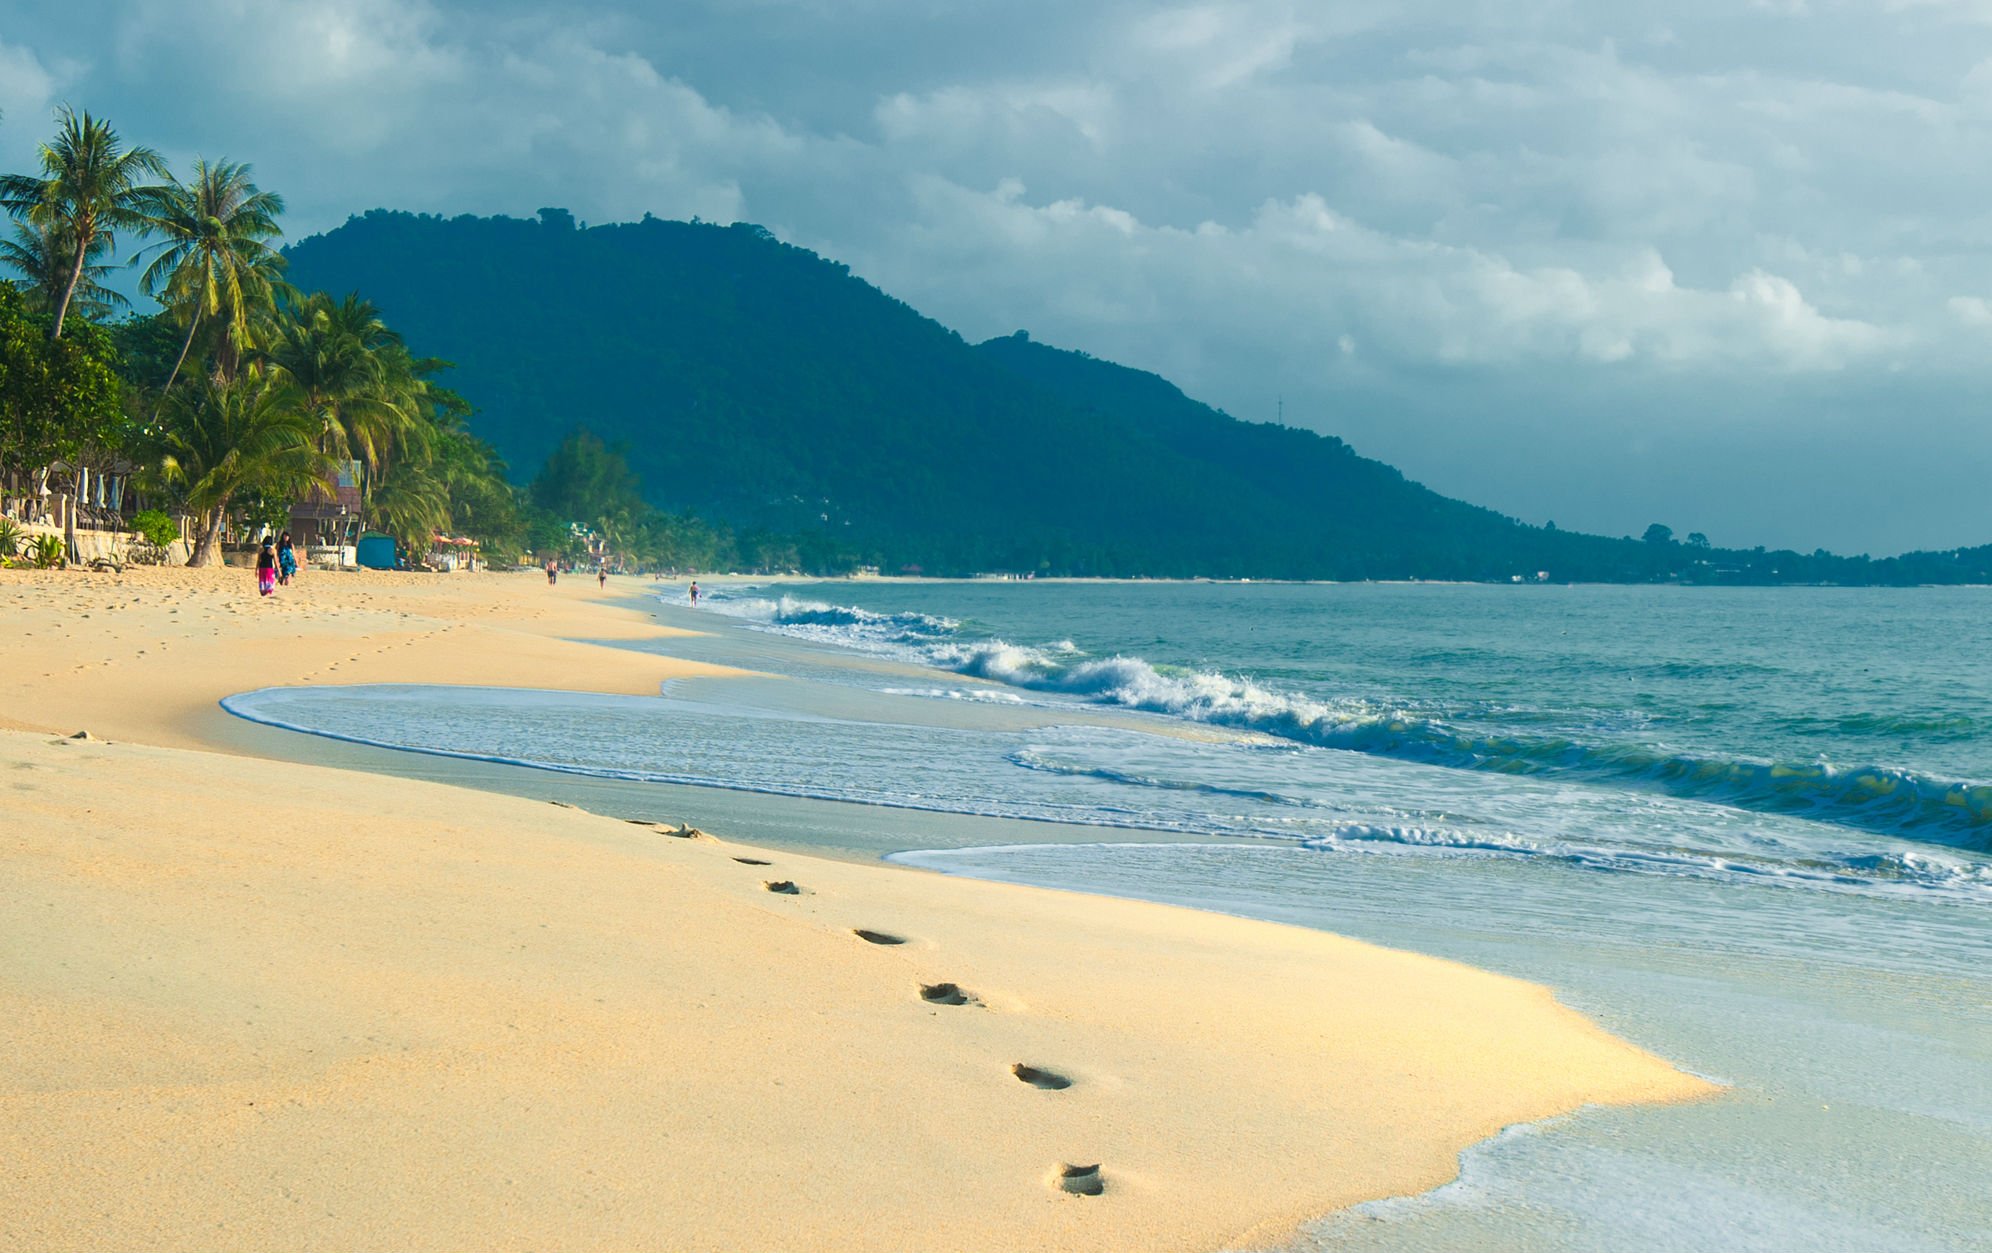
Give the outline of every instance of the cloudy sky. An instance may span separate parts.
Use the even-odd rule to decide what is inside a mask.
[[[655,215],[753,220],[829,256],[975,340],[1025,327],[1037,338],[1159,372],[1236,416],[1329,430],[1434,487],[1528,519],[1622,535],[1656,520],[1730,544],[1888,552],[1992,539],[1992,0],[1505,0],[1241,0],[1188,6],[1064,0],[542,0],[11,0],[0,17],[0,167],[23,169],[57,102],[90,108],[169,156],[242,158],[290,201],[292,234],[311,234],[369,207],[523,215],[561,204],[591,223]]]

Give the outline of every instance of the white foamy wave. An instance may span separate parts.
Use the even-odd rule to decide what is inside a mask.
[[[1553,861],[1585,870],[1731,881],[1742,877],[1760,882],[1856,891],[1933,893],[1981,903],[1992,890],[1992,868],[1947,857],[1902,851],[1869,855],[1845,854],[1809,861],[1706,851],[1594,845],[1562,840],[1526,837],[1512,832],[1468,831],[1438,828],[1351,824],[1297,841],[1303,847],[1335,852],[1351,851],[1504,856]]]
[[[1007,705],[1028,705],[1032,703],[1023,695],[1017,692],[985,688],[939,687],[907,688],[886,687],[879,690],[888,695]]]
[[[1552,843],[1529,839],[1507,832],[1466,832],[1442,828],[1347,824],[1330,832],[1298,841],[1302,846],[1321,850],[1344,851],[1352,845],[1379,846],[1401,846],[1408,850],[1514,854],[1521,855],[1557,855],[1566,851]]]
[[[1278,693],[1251,682],[1208,671],[1165,672],[1137,657],[1088,658],[1070,638],[1042,646],[1024,646],[999,639],[963,640],[957,620],[916,612],[883,613],[787,596],[775,598],[719,592],[704,601],[711,610],[781,634],[875,652],[888,651],[903,659],[1021,689],[1050,693],[1263,733],[1321,746],[1361,748],[1362,744],[1341,742],[1372,722],[1409,721],[1408,713],[1381,714],[1364,706],[1342,708],[1299,696]]]
[[[999,641],[983,645],[941,645],[931,653],[936,664],[1019,687],[1048,691],[1264,734],[1299,743],[1452,767],[1531,775],[1565,773],[1723,803],[1755,812],[1786,814],[1985,852],[1992,851],[1992,785],[1933,777],[1889,766],[1776,761],[1677,754],[1640,742],[1582,741],[1518,732],[1507,726],[1474,730],[1456,727],[1441,718],[1354,701],[1330,702],[1271,690],[1251,681],[1208,671],[1168,671],[1126,656],[1070,661]]]
[[[933,664],[965,674],[1028,689],[1056,692],[1121,706],[1271,734],[1308,743],[1339,747],[1338,735],[1381,717],[1365,708],[1342,708],[1300,696],[1278,693],[1249,681],[1209,671],[1163,671],[1143,659],[1124,656],[1076,660],[1068,640],[1059,653],[997,641],[937,645],[927,657]]]
[[[1137,710],[1276,737],[1290,742],[1451,767],[1520,775],[1567,774],[1716,802],[1755,812],[1785,814],[1984,852],[1992,851],[1992,784],[1936,778],[1882,765],[1839,766],[1821,761],[1799,763],[1676,754],[1649,743],[1608,738],[1585,741],[1533,731],[1527,718],[1499,720],[1493,726],[1465,727],[1435,715],[1348,699],[1326,700],[1278,690],[1212,670],[1160,667],[1136,656],[1090,657],[1068,640],[1037,648],[998,639],[967,639],[955,620],[911,612],[888,614],[786,597],[715,598],[713,608],[772,630],[912,661],[1026,691]]]
[[[797,598],[785,594],[776,598],[715,592],[702,602],[707,609],[772,631],[825,644],[917,659],[926,644],[952,634],[959,626],[954,620],[915,612],[877,613],[859,608]]]

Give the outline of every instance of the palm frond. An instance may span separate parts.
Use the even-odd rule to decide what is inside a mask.
[[[67,286],[74,268],[75,246],[58,228],[18,222],[12,239],[0,241],[0,262],[19,273],[29,307],[36,312],[52,312],[61,291]],[[91,260],[106,251],[105,241],[99,238],[88,251],[83,270],[72,297],[72,307],[89,317],[98,320],[130,305],[126,297],[101,282],[115,267]]]
[[[147,179],[167,177],[166,164],[152,148],[127,146],[105,121],[65,106],[57,114],[57,136],[38,150],[40,176],[16,174],[0,176],[0,208],[34,227],[50,231],[71,244],[71,275],[55,298],[51,335],[59,337],[83,267],[98,249],[114,253],[117,230],[147,230],[150,221],[144,209],[152,195]]]

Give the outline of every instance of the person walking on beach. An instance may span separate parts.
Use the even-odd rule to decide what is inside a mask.
[[[605,588],[606,582],[606,565],[598,565],[598,587]]]
[[[557,581],[557,566],[555,560],[550,558],[546,563],[545,568],[549,586],[554,586]]]
[[[277,556],[272,542],[266,538],[261,545],[257,560],[257,578],[260,597],[272,595],[276,585],[277,569]]]
[[[277,544],[276,552],[278,567],[279,583],[288,587],[296,573],[298,566],[292,538],[287,530],[281,536]]]
[[[695,580],[690,583],[689,596],[691,605],[696,607],[699,601],[700,594],[697,582]]]

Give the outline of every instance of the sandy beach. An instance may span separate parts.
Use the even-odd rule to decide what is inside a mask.
[[[1712,1088],[1608,1034],[1536,985],[1308,929],[815,857],[523,798],[221,753],[219,698],[254,687],[331,682],[464,683],[651,695],[668,679],[725,670],[610,645],[672,636],[627,599],[649,585],[521,575],[314,574],[262,601],[243,571],[135,570],[122,574],[0,572],[0,866],[0,1249],[1205,1249],[1266,1246],[1307,1220],[1365,1199],[1428,1190],[1454,1175],[1459,1151],[1506,1126],[1594,1105],[1693,1100]]]

